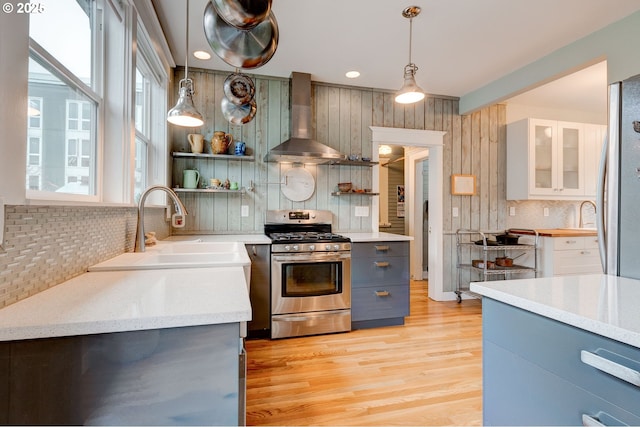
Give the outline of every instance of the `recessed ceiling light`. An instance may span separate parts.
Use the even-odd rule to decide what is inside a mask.
[[[356,78],[360,76],[360,72],[353,70],[351,71],[349,71],[345,74],[347,78]]]
[[[211,56],[208,52],[200,50],[193,52],[194,57],[195,57],[202,60],[207,60],[211,58]]]

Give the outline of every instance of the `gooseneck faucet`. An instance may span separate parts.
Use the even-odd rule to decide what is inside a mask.
[[[594,213],[596,210],[596,203],[590,200],[585,200],[580,204],[579,213],[579,228],[583,228],[584,225],[583,220],[583,208],[585,204],[589,204],[593,207]]]
[[[175,206],[176,212],[181,215],[187,215],[188,212],[176,193],[169,187],[162,185],[156,185],[146,188],[141,195],[138,206],[137,231],[136,233],[135,252],[145,252],[145,243],[144,220],[144,205],[147,197],[153,190],[163,190],[173,201]]]

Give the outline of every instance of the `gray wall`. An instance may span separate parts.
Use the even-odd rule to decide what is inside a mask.
[[[392,92],[373,89],[329,85],[312,81],[312,114],[315,139],[345,153],[371,154],[371,134],[368,126],[376,126],[444,131],[444,206],[430,206],[430,210],[443,208],[445,238],[444,259],[445,265],[444,290],[453,290],[455,286],[455,250],[451,233],[458,228],[500,229],[504,227],[506,217],[505,182],[506,159],[505,106],[495,105],[464,116],[458,115],[458,99],[444,96],[429,96],[422,102],[406,106],[394,103]],[[219,160],[173,160],[173,184],[180,183],[183,167],[197,167],[206,179],[213,177],[238,181],[245,187],[254,181],[256,190],[243,196],[220,194],[189,194],[182,196],[191,214],[187,218],[186,227],[179,233],[262,233],[265,210],[299,208],[328,209],[334,213],[334,229],[339,232],[370,231],[370,219],[355,217],[354,206],[371,206],[370,196],[331,196],[338,182],[352,182],[358,188],[371,188],[371,169],[362,167],[306,166],[316,178],[316,190],[311,199],[303,202],[291,202],[281,195],[278,184],[282,173],[290,166],[263,162],[264,153],[289,137],[289,80],[251,74],[256,84],[257,115],[245,126],[231,126],[224,118],[219,108],[224,80],[230,73],[190,68],[189,76],[194,80],[196,90],[195,103],[207,122],[201,129],[169,129],[173,151],[188,151],[187,133],[203,133],[208,141],[215,130],[222,130],[245,142],[255,156],[255,162]],[[476,174],[479,190],[475,196],[450,196],[450,174]],[[249,205],[250,217],[240,218],[242,204]],[[179,68],[173,81],[178,82],[184,73]],[[452,207],[458,207],[459,217],[452,217]]]

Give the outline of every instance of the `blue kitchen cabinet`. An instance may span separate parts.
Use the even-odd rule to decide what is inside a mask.
[[[579,425],[585,422],[597,421],[607,425],[640,425],[640,387],[596,368],[582,360],[604,360],[607,365],[623,367],[632,372],[640,370],[640,349],[485,297],[483,301],[483,420],[485,425]]]
[[[244,391],[241,382],[242,359],[239,323],[196,326],[14,341],[0,342],[0,424],[19,425],[185,425],[238,425],[244,423]]]
[[[399,242],[357,242],[352,244],[352,329],[359,329],[383,326],[400,325],[404,324],[404,317],[409,315],[409,241]]]

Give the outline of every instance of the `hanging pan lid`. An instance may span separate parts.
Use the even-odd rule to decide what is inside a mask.
[[[229,65],[238,68],[251,69],[259,67],[267,63],[273,56],[277,48],[279,33],[277,22],[273,13],[269,13],[268,17],[252,28],[247,30],[241,30],[225,22],[216,12],[210,0],[206,6],[203,20],[205,36],[214,53]]]

